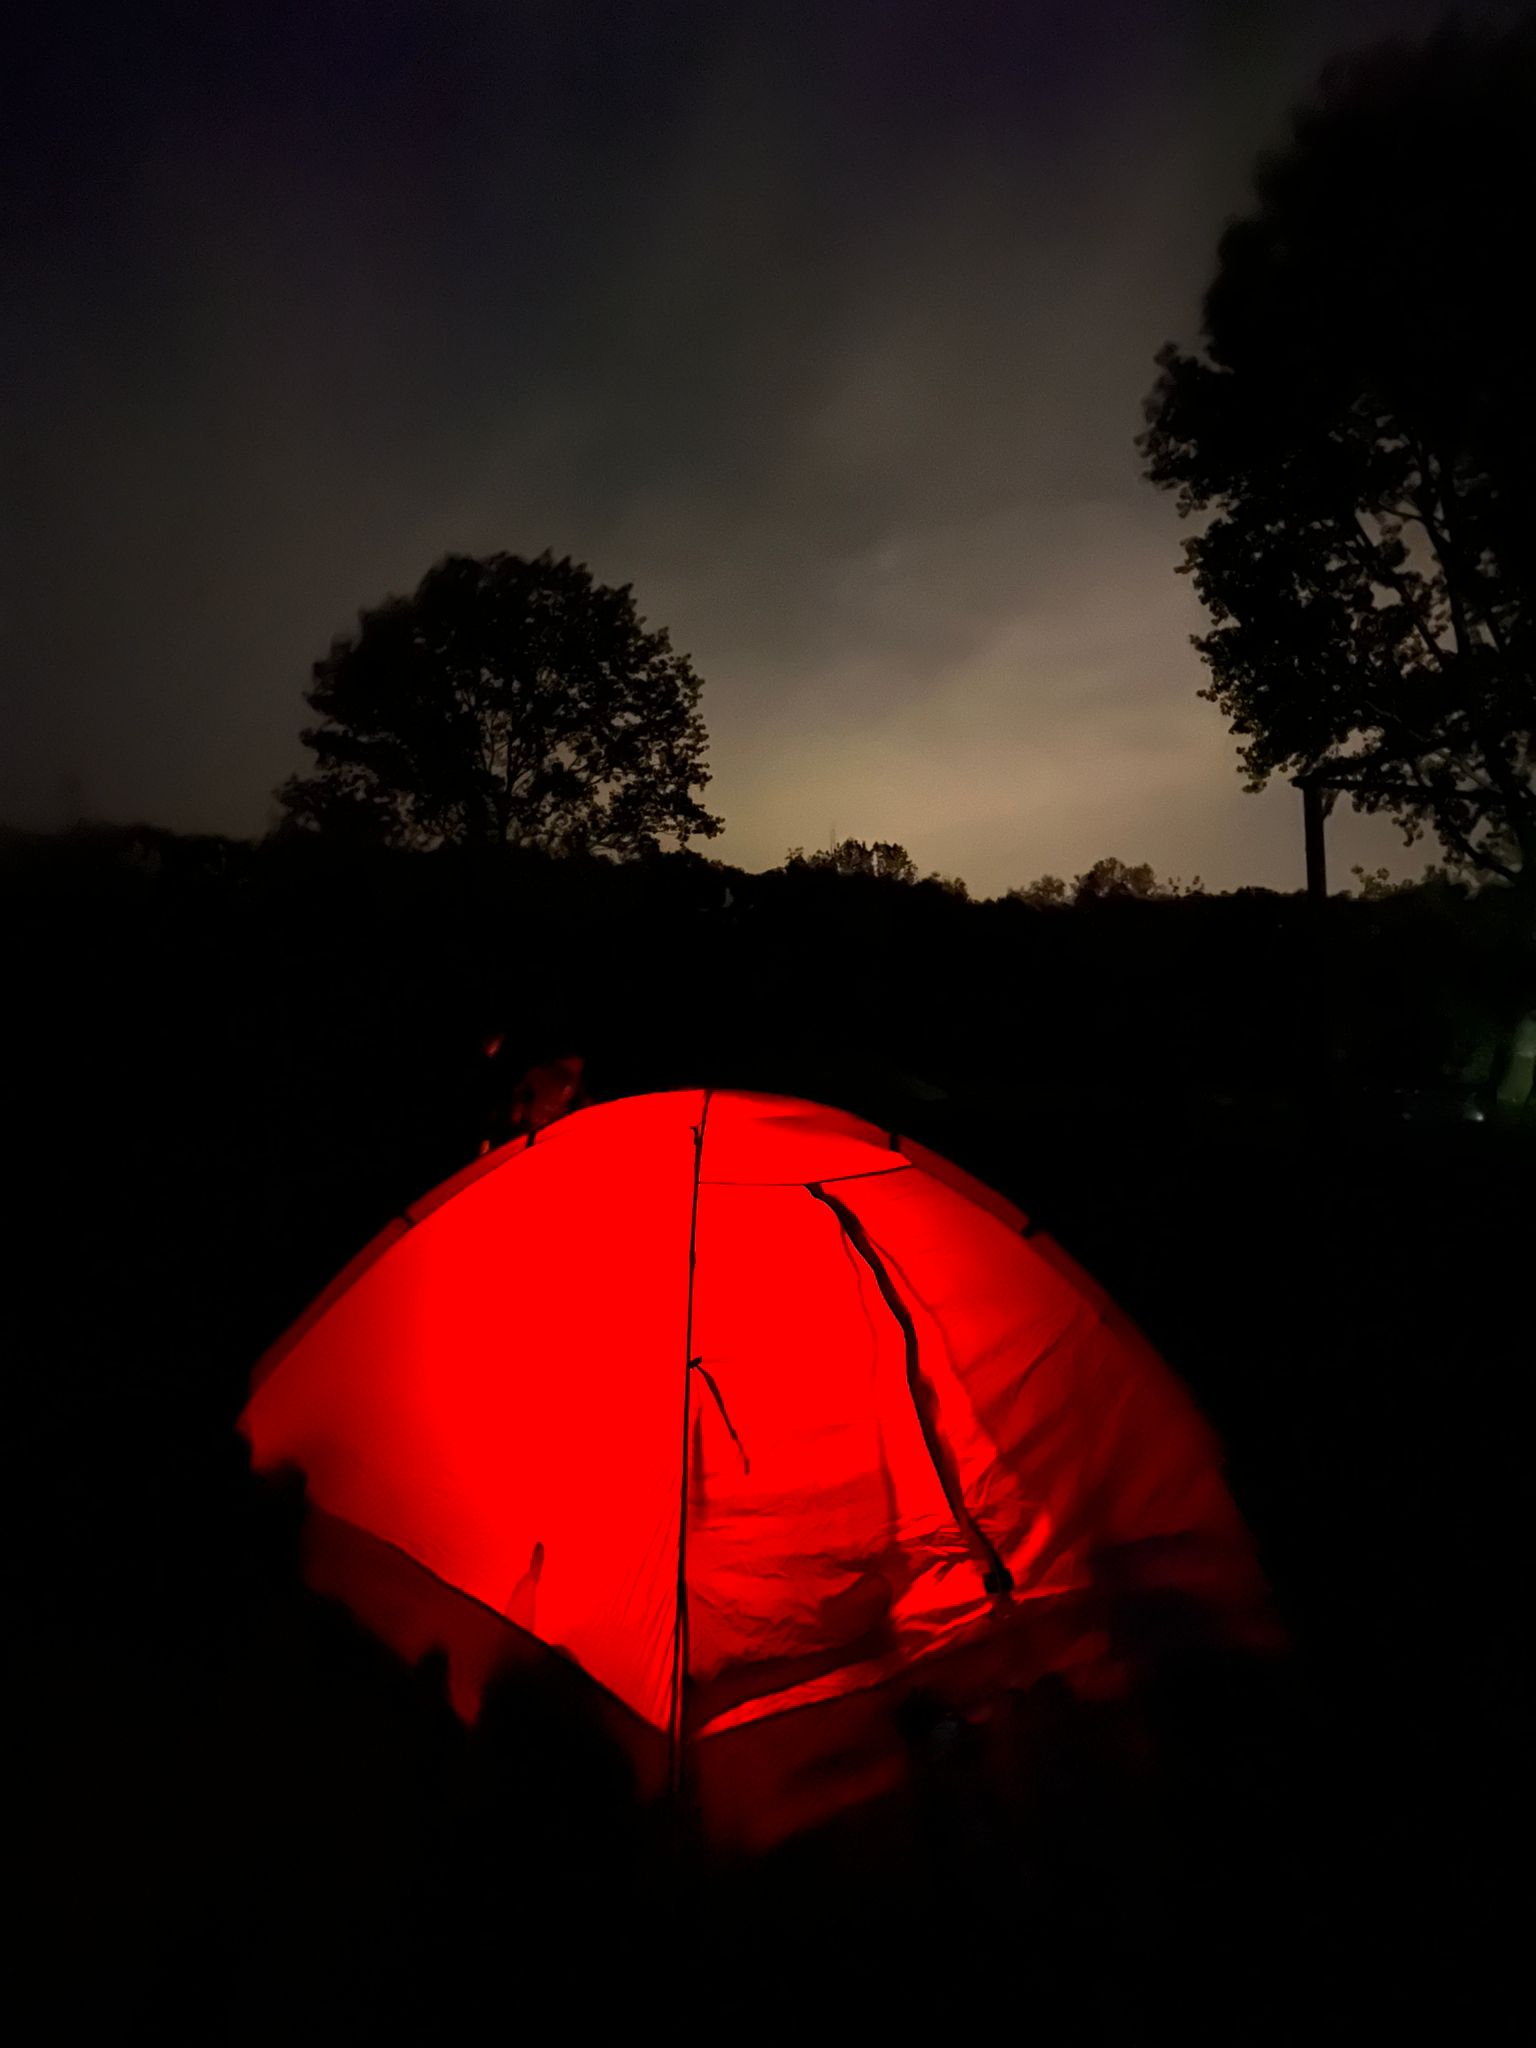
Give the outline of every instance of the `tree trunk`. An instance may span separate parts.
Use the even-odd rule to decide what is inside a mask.
[[[1526,1107],[1531,1101],[1536,1087],[1536,1009],[1528,1010],[1515,1027],[1496,1094],[1500,1107],[1518,1109]]]
[[[1507,1043],[1502,1074],[1495,1095],[1500,1108],[1522,1109],[1531,1103],[1536,1092],[1536,864],[1527,862],[1514,886],[1517,910],[1513,922],[1515,944],[1525,950],[1525,966],[1519,980],[1518,1001],[1523,1009]]]

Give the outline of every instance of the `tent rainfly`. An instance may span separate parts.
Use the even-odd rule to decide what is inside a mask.
[[[477,1161],[387,1227],[263,1360],[242,1424],[257,1470],[297,1466],[307,1481],[307,1576],[407,1656],[446,1652],[453,1704],[472,1720],[489,1677],[507,1662],[560,1660],[634,1759],[643,1783],[685,1783],[716,1838],[758,1845],[898,1783],[905,1765],[894,1709],[914,1688],[969,1702],[1053,1671],[1098,1690],[1127,1682],[1112,1616],[1139,1593],[1201,1617],[1221,1641],[1264,1635],[1264,1597],[1211,1431],[1173,1374],[1068,1256],[1005,1199],[922,1147],[833,1109],[766,1095],[693,1089],[604,1102]]]

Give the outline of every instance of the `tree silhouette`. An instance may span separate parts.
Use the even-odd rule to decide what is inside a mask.
[[[1037,908],[1053,908],[1065,906],[1069,899],[1069,886],[1064,878],[1053,873],[1046,873],[1027,884],[1014,886],[1005,892],[1008,900],[1022,903]]]
[[[602,587],[584,566],[546,552],[537,558],[448,556],[431,570],[411,598],[392,598],[360,615],[359,631],[316,664],[307,702],[322,722],[301,735],[317,759],[312,774],[292,777],[279,793],[290,826],[414,847],[478,843],[631,855],[656,849],[663,835],[712,837],[721,827],[692,794],[707,783],[705,728],[697,710],[701,684],[687,658],[672,651],[666,631],[646,631],[628,586]]]
[[[785,866],[790,869],[804,868],[913,884],[918,879],[915,861],[902,845],[890,842],[865,843],[852,838],[846,838],[834,846],[818,850],[807,856],[800,847],[792,848],[786,856]]]
[[[1505,31],[1444,29],[1420,47],[1393,45],[1344,60],[1324,74],[1318,104],[1297,114],[1289,147],[1258,166],[1256,211],[1226,231],[1204,310],[1204,355],[1165,348],[1141,443],[1151,481],[1178,493],[1180,515],[1207,515],[1184,552],[1213,628],[1196,642],[1212,674],[1207,691],[1240,737],[1251,790],[1278,772],[1347,775],[1357,807],[1394,813],[1409,841],[1431,828],[1455,865],[1513,881],[1536,907],[1536,419],[1525,294],[1536,180],[1536,22]]]
[[[1204,893],[1202,880],[1197,876],[1186,887],[1177,879],[1163,880],[1148,863],[1130,865],[1112,855],[1101,858],[1069,884],[1060,876],[1047,872],[1029,884],[1008,889],[1007,898],[1036,908],[1085,907],[1104,902],[1128,900],[1151,901]]]
[[[1130,865],[1115,857],[1109,856],[1097,861],[1084,873],[1078,875],[1073,886],[1072,899],[1075,905],[1081,906],[1108,901],[1131,900],[1158,900],[1179,894],[1179,884],[1161,881],[1149,863]],[[1198,877],[1190,892],[1198,892]]]

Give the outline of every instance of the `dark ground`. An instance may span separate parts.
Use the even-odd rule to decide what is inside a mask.
[[[723,909],[718,878],[696,868],[614,880],[326,866],[218,852],[73,845],[7,850],[15,1262],[8,1294],[13,1741],[23,2039],[375,2042],[668,2033],[830,2037],[873,2026],[1056,2042],[1500,2039],[1529,1904],[1518,1766],[1527,1746],[1525,1587],[1515,1521],[1528,1492],[1518,1411],[1532,1356],[1533,1133],[1519,1124],[1458,1121],[1454,1068],[1498,956],[1438,913],[1336,905],[1323,949],[1292,898],[1040,914],[877,890],[791,894],[772,878]],[[340,1262],[398,1207],[471,1155],[483,1110],[476,1042],[496,1022],[534,1058],[583,1050],[598,1094],[711,1080],[809,1093],[894,1122],[991,1179],[1052,1228],[1144,1325],[1213,1416],[1296,1650],[1281,1667],[1174,1669],[1128,1728],[1030,1703],[1028,1790],[1005,1821],[959,1760],[944,1764],[917,1833],[829,1835],[756,1870],[677,1875],[656,1820],[628,1807],[621,1770],[552,1698],[509,1696],[471,1736],[448,1715],[436,1671],[407,1671],[297,1584],[294,1503],[250,1482],[233,1429],[250,1363]],[[1327,1002],[1333,1058],[1317,1049],[1318,990]],[[910,1072],[948,1092],[914,1099]]]

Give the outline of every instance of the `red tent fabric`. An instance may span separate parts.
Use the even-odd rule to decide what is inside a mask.
[[[472,1718],[487,1674],[510,1652],[557,1651],[594,1680],[636,1755],[695,1759],[697,1781],[725,1833],[760,1834],[773,1753],[778,1831],[889,1779],[899,1765],[888,1733],[892,1688],[1020,1682],[1046,1668],[1106,1674],[1104,1588],[1159,1585],[1239,1631],[1259,1612],[1258,1585],[1210,1431],[1177,1381],[1088,1279],[1010,1203],[927,1150],[830,1108],[763,1095],[690,1089],[590,1107],[477,1162],[386,1229],[264,1360],[242,1424],[258,1470],[296,1464],[308,1480],[311,1582],[338,1593],[405,1654],[447,1649],[455,1703]],[[833,1792],[829,1747],[848,1765]]]

